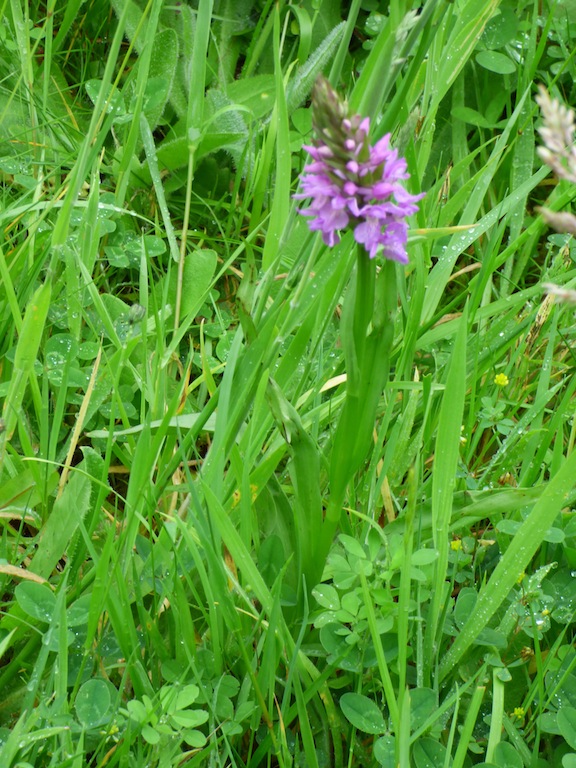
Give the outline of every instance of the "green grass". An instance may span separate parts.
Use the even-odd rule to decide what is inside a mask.
[[[543,282],[575,287],[576,248],[570,235],[551,232],[534,208],[570,209],[576,187],[555,178],[539,159],[537,84],[574,105],[574,4],[466,0],[417,2],[327,2],[104,0],[68,3],[5,0],[0,6],[0,596],[0,765],[4,768],[235,766],[513,768],[576,765],[576,681],[574,572],[576,568],[574,308],[544,295]],[[321,72],[371,125],[373,141],[389,131],[410,169],[409,191],[427,193],[411,223],[408,266],[362,260],[349,233],[332,249],[309,231],[293,200],[312,137],[310,90]]]

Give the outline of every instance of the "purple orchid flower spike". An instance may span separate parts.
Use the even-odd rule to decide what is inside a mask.
[[[409,178],[406,161],[390,145],[390,133],[386,135],[373,146],[368,143],[370,120],[357,115],[349,117],[346,103],[341,100],[325,78],[320,78],[316,83],[313,94],[313,125],[317,137],[313,146],[305,146],[313,161],[305,166],[301,184],[302,190],[294,199],[311,199],[310,207],[298,211],[309,218],[308,226],[313,231],[320,231],[326,245],[335,246],[340,240],[339,232],[351,226],[354,231],[355,240],[365,248],[370,258],[374,258],[381,248],[384,257],[402,263],[408,263],[406,248],[408,228],[405,219],[419,209],[415,203],[425,195],[412,195],[399,183]]]

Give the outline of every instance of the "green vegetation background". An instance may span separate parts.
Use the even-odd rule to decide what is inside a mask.
[[[551,233],[534,208],[568,209],[576,194],[575,185],[555,180],[536,154],[540,119],[534,97],[540,82],[569,105],[574,103],[576,5],[525,0],[329,1],[175,0],[3,0],[0,4],[0,641],[0,764],[2,768],[111,766],[373,766],[426,768],[576,766],[576,591],[574,309],[543,293],[542,282],[574,286],[576,250],[571,236]],[[331,250],[309,232],[292,199],[311,139],[310,92],[319,73],[327,75],[355,112],[371,117],[374,141],[387,132],[408,162],[410,192],[427,192],[412,223],[408,267],[394,267],[398,296],[388,387],[378,393],[373,442],[366,456],[351,439],[349,462],[362,466],[348,487],[337,536],[327,540],[323,516],[339,466],[329,461],[346,385],[339,323],[356,281],[351,235]]]

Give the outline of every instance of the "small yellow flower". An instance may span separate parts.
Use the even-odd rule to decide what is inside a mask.
[[[524,579],[526,575],[524,571],[518,576],[516,584],[521,584]]]
[[[457,551],[461,550],[462,546],[462,541],[459,539],[455,539],[450,542],[450,546],[453,551]]]
[[[233,496],[232,507],[236,507],[239,503],[242,497],[240,489],[236,489],[231,496]],[[259,492],[258,486],[254,484],[250,484],[250,491],[251,501],[254,502],[258,495],[258,490]]]
[[[499,387],[504,387],[508,385],[509,384],[509,380],[506,374],[502,373],[500,373],[495,375],[494,380],[494,384]]]
[[[513,716],[518,719],[523,719],[525,716],[525,711],[523,707],[515,707],[514,711],[513,712]]]
[[[535,654],[534,651],[531,647],[526,646],[521,649],[520,653],[520,657],[524,662],[533,658]]]
[[[543,609],[541,613],[542,617],[545,617],[550,615],[550,610],[548,609]]]

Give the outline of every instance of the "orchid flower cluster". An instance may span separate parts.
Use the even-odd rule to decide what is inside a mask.
[[[408,263],[406,248],[408,229],[406,218],[418,210],[416,202],[425,195],[413,195],[407,192],[400,182],[408,178],[406,160],[398,155],[398,151],[390,147],[390,133],[386,135],[371,147],[368,140],[371,119],[349,114],[346,103],[341,100],[326,80],[322,78],[316,82],[313,95],[313,125],[317,139],[313,146],[304,146],[314,161],[305,166],[301,193],[294,195],[296,199],[312,199],[310,207],[298,211],[311,219],[308,224],[311,231],[320,231],[326,245],[333,246],[340,241],[339,232],[352,225],[355,240],[365,248],[371,258],[375,257],[382,246],[384,258],[403,263]]]
[[[537,129],[544,141],[545,146],[539,147],[537,151],[542,160],[551,168],[559,179],[564,179],[576,184],[575,114],[573,110],[568,108],[557,99],[552,99],[546,89],[541,84],[536,101],[540,107],[543,119],[543,125]],[[536,207],[536,211],[541,214],[545,221],[558,232],[566,232],[576,236],[576,217],[568,211],[554,211],[545,207]]]
[[[542,110],[543,124],[538,130],[545,144],[537,150],[543,161],[550,166],[558,178],[568,180],[576,184],[575,114],[573,110],[560,103],[559,99],[552,99],[546,89],[540,85],[536,101]]]
[[[575,115],[573,110],[560,103],[559,99],[552,99],[546,89],[541,84],[536,101],[540,107],[544,123],[538,130],[546,146],[537,148],[538,154],[547,165],[551,167],[557,177],[576,184],[576,172]],[[568,211],[555,211],[543,206],[536,206],[536,211],[541,214],[546,223],[557,231],[576,235],[576,216]],[[558,301],[576,305],[576,291],[572,289],[552,283],[543,283],[543,288],[547,295],[554,296]]]

